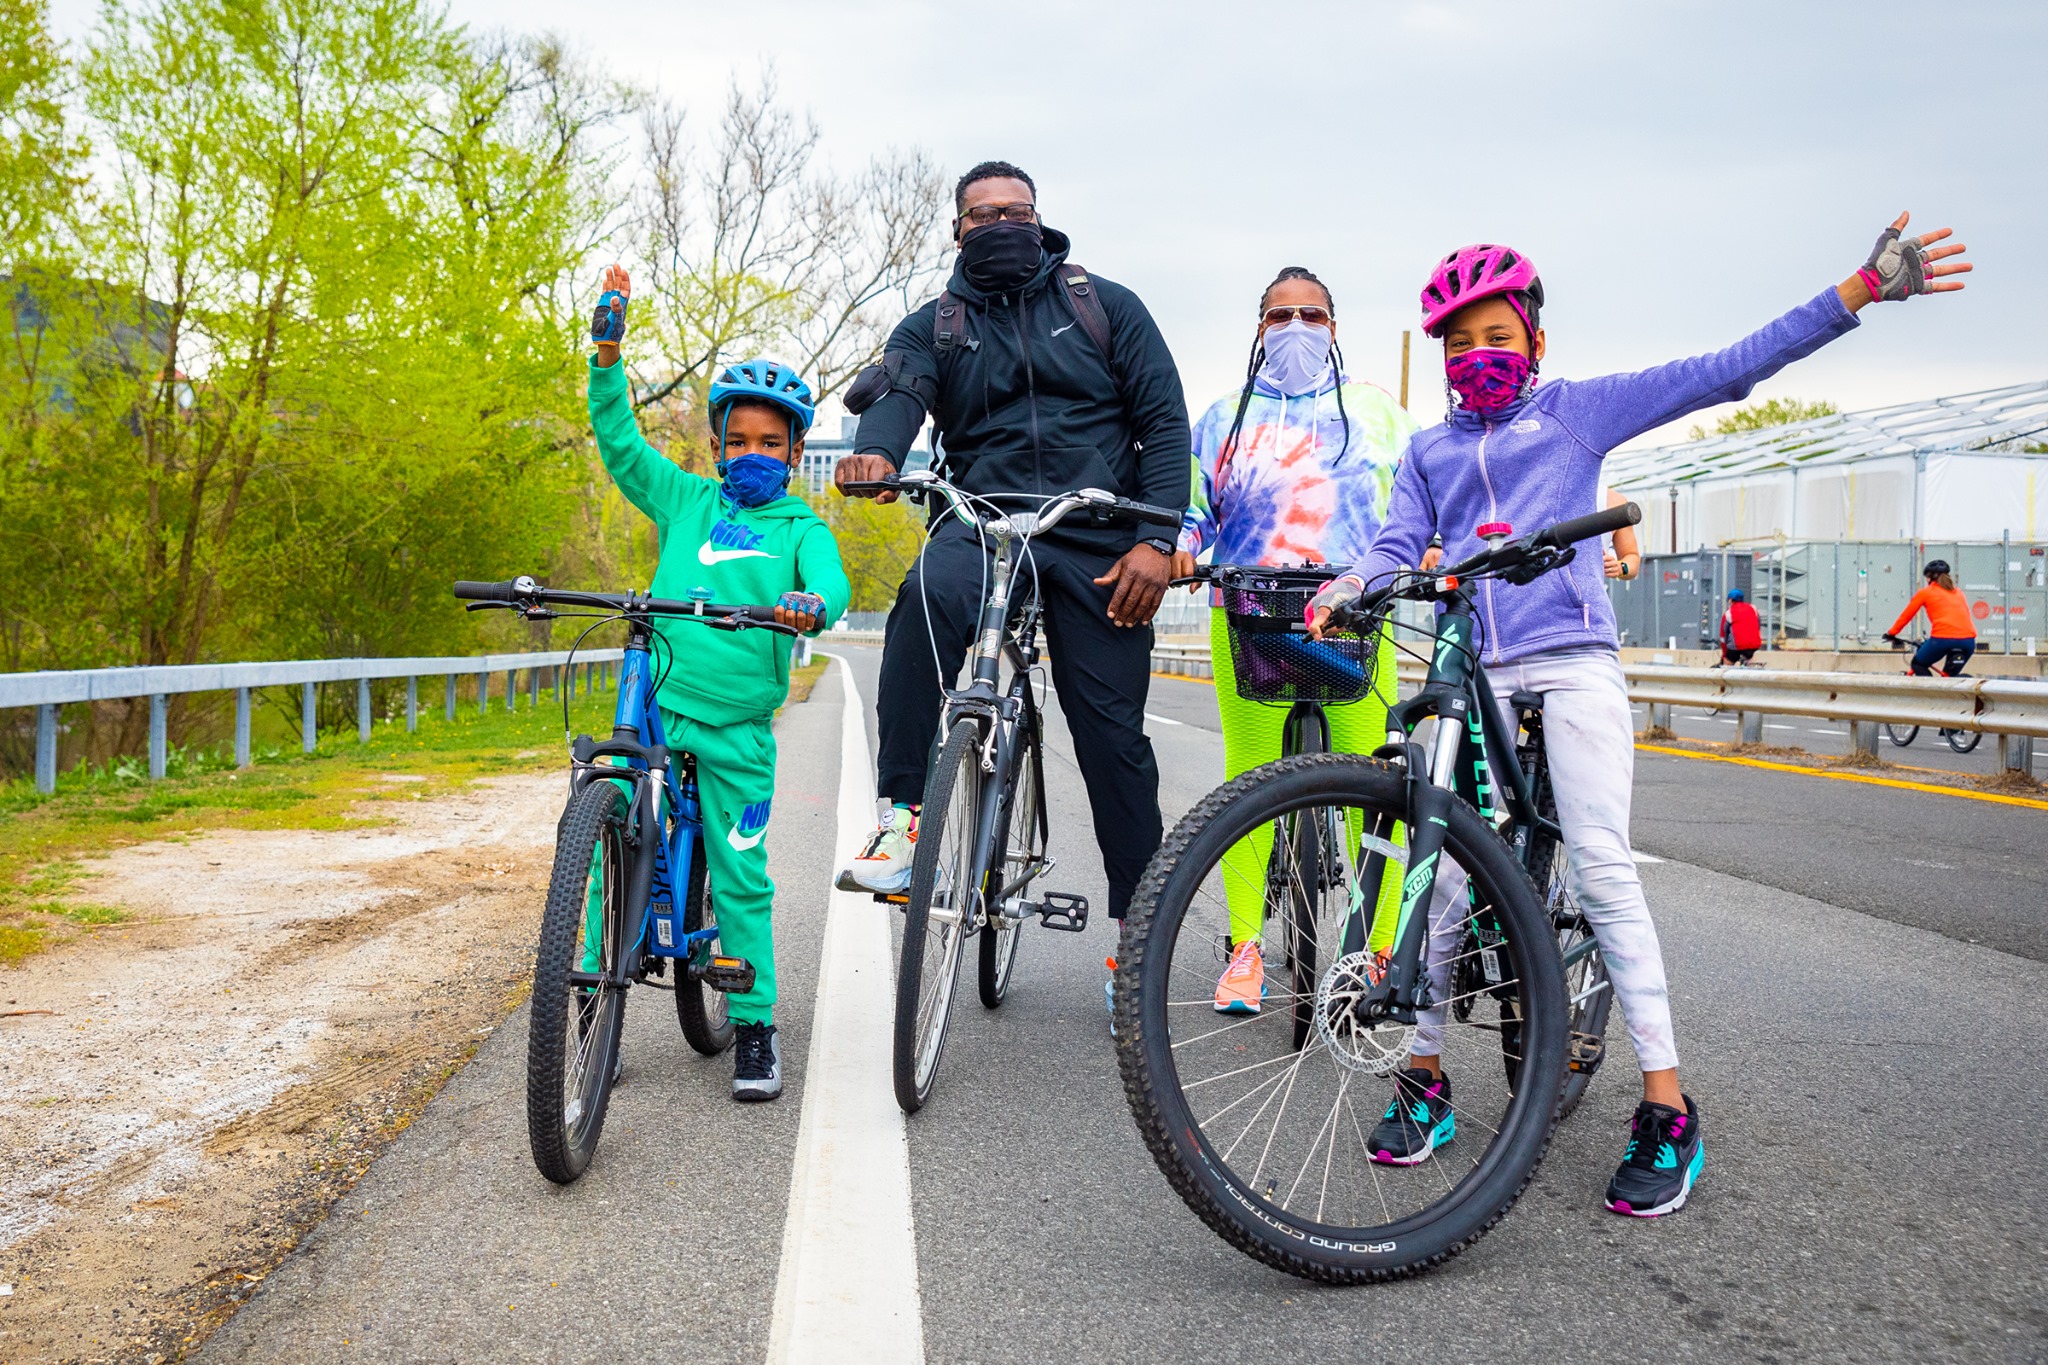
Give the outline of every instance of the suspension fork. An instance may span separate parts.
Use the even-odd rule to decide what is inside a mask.
[[[1427,713],[1438,717],[1428,769],[1416,769],[1423,747],[1410,741],[1402,746],[1407,754],[1408,862],[1400,893],[1397,934],[1387,971],[1359,1007],[1367,1022],[1390,1018],[1402,1024],[1415,1024],[1426,977],[1425,950],[1429,935],[1429,907],[1448,831],[1448,822],[1461,777],[1459,758],[1475,719],[1470,681],[1473,667],[1471,601],[1460,592],[1440,619],[1428,678],[1412,709],[1399,718],[1406,728]],[[1364,948],[1363,927],[1347,925],[1346,952]],[[1383,854],[1374,856],[1383,869]],[[1362,907],[1351,918],[1359,921]],[[1350,946],[1355,932],[1358,947]]]

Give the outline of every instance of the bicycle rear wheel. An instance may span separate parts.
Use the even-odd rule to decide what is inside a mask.
[[[1030,877],[1043,860],[1045,839],[1037,736],[1028,730],[1020,734],[1013,769],[1012,793],[997,826],[990,869],[985,881],[988,916],[980,932],[977,979],[979,998],[986,1009],[998,1008],[1007,996],[1022,936],[1023,923],[1005,918],[1015,903],[1027,897]]]
[[[1208,795],[1174,828],[1148,870],[1132,908],[1116,977],[1118,1053],[1128,1101],[1155,1160],[1181,1197],[1211,1228],[1252,1257],[1305,1278],[1350,1284],[1411,1275],[1460,1251],[1500,1219],[1530,1181],[1551,1136],[1565,1061],[1564,985],[1554,934],[1528,878],[1507,847],[1468,805],[1453,802],[1444,854],[1469,872],[1470,898],[1452,901],[1445,913],[1499,925],[1499,980],[1461,1020],[1447,1007],[1439,1056],[1457,1088],[1450,1108],[1456,1135],[1415,1164],[1389,1164],[1368,1136],[1395,1095],[1394,1073],[1411,1059],[1415,1028],[1391,1023],[1362,1028],[1340,1008],[1375,973],[1368,954],[1340,957],[1344,925],[1354,906],[1376,905],[1378,887],[1362,887],[1355,862],[1338,857],[1334,885],[1314,890],[1320,970],[1314,1036],[1295,1049],[1292,1008],[1223,1021],[1212,1011],[1216,926],[1227,921],[1222,855],[1253,827],[1308,809],[1354,812],[1367,829],[1407,818],[1404,778],[1385,762],[1321,754],[1268,764]],[[1509,1087],[1500,1064],[1502,1020],[1520,1021],[1522,1085]]]
[[[1574,1112],[1604,1055],[1606,1030],[1612,1005],[1612,987],[1596,936],[1567,887],[1567,860],[1554,838],[1534,833],[1526,865],[1555,930],[1564,973],[1570,1035],[1567,1068],[1561,1090],[1559,1120]],[[1537,793],[1540,813],[1555,821],[1555,805],[1545,776],[1543,789]]]
[[[530,1007],[527,1106],[530,1146],[537,1167],[548,1180],[567,1185],[583,1174],[595,1150],[606,1115],[623,1022],[624,988],[607,984],[595,987],[571,980],[571,973],[610,972],[626,948],[628,854],[625,831],[632,814],[628,797],[613,780],[592,782],[572,800],[559,828],[555,860],[542,921]]]
[[[1919,726],[1887,723],[1884,728],[1890,740],[1895,746],[1902,747],[1910,745],[1919,732]]]
[[[730,1045],[734,1035],[727,996],[706,983],[689,978],[688,963],[679,959],[675,964],[675,997],[680,1027],[689,1045],[702,1056],[716,1056]],[[701,839],[693,854],[683,916],[684,933],[689,934],[716,925],[715,908],[707,887],[707,860]],[[693,955],[693,962],[704,963],[718,951],[716,939]]]
[[[1982,736],[1981,732],[1955,729],[1951,729],[1943,731],[1943,736],[1951,750],[1959,754],[1966,754],[1972,752],[1978,744]]]
[[[905,1113],[915,1113],[929,1098],[942,1056],[966,934],[978,925],[979,872],[974,853],[980,792],[979,735],[973,722],[962,720],[953,727],[927,783],[903,929],[893,1041],[894,1093]]]

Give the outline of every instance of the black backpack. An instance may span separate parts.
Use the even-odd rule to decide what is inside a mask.
[[[1054,272],[1071,313],[1116,373],[1109,317],[1083,266],[1064,261]],[[882,362],[867,367],[850,385],[842,400],[848,411],[858,417],[899,384],[919,398],[933,419],[936,440],[939,436],[936,417],[937,391],[925,392],[929,384],[903,380],[885,354]],[[977,351],[981,341],[972,335],[969,323],[971,315],[962,300],[947,291],[938,296],[934,314],[934,347],[942,367],[955,350]]]

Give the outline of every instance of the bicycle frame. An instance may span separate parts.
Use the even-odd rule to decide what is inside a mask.
[[[981,768],[1003,800],[981,802],[975,833],[975,867],[1001,869],[1000,853],[994,844],[1019,747],[1017,737],[1023,726],[1037,732],[1040,723],[1029,677],[1040,661],[1037,633],[1041,605],[1035,591],[1023,602],[1015,627],[1011,625],[1015,590],[1028,529],[1016,525],[1023,517],[1003,517],[984,524],[996,541],[989,593],[983,607],[970,658],[971,676],[966,687],[947,690],[941,733],[948,733],[961,718],[973,720],[983,735]],[[1051,858],[1043,858],[1008,885],[978,887],[978,919],[993,917],[1003,901],[1054,865]],[[1045,803],[1041,800],[1038,813],[1041,845],[1049,832]],[[1001,667],[1006,658],[1013,668],[1008,690],[1001,687]],[[1034,775],[1043,791],[1042,753],[1034,746],[1032,761],[1041,767]]]
[[[684,935],[675,914],[676,888],[688,886],[694,858],[701,856],[702,820],[692,761],[668,750],[652,672],[651,625],[633,619],[624,651],[612,737],[602,743],[580,736],[572,747],[571,798],[595,781],[607,780],[626,785],[635,829],[627,838],[634,855],[626,877],[624,951],[602,972],[570,973],[577,984],[625,986],[640,976],[643,955],[686,960],[718,935],[715,926]]]
[[[1473,646],[1472,592],[1461,586],[1442,596],[1447,606],[1437,619],[1428,677],[1416,695],[1388,709],[1388,742],[1374,756],[1399,761],[1408,773],[1410,800],[1409,843],[1394,946],[1386,974],[1359,1006],[1368,1019],[1386,1018],[1412,1025],[1420,1008],[1427,913],[1443,847],[1450,802],[1463,799],[1490,823],[1498,823],[1497,796],[1516,831],[1516,854],[1525,860],[1531,834],[1562,835],[1556,823],[1539,814],[1532,783],[1518,761],[1493,762],[1493,754],[1513,756],[1516,748],[1502,721],[1494,692]],[[1393,831],[1374,829],[1360,884],[1378,885],[1385,871]],[[1369,931],[1368,907],[1360,903],[1347,918],[1341,951],[1348,954],[1364,951]],[[1411,737],[1422,720],[1438,721],[1429,751]]]

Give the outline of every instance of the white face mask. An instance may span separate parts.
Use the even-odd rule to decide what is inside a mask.
[[[1266,331],[1264,338],[1265,358],[1260,370],[1260,377],[1282,396],[1293,396],[1313,392],[1319,387],[1328,369],[1334,334],[1330,328],[1297,319]]]

